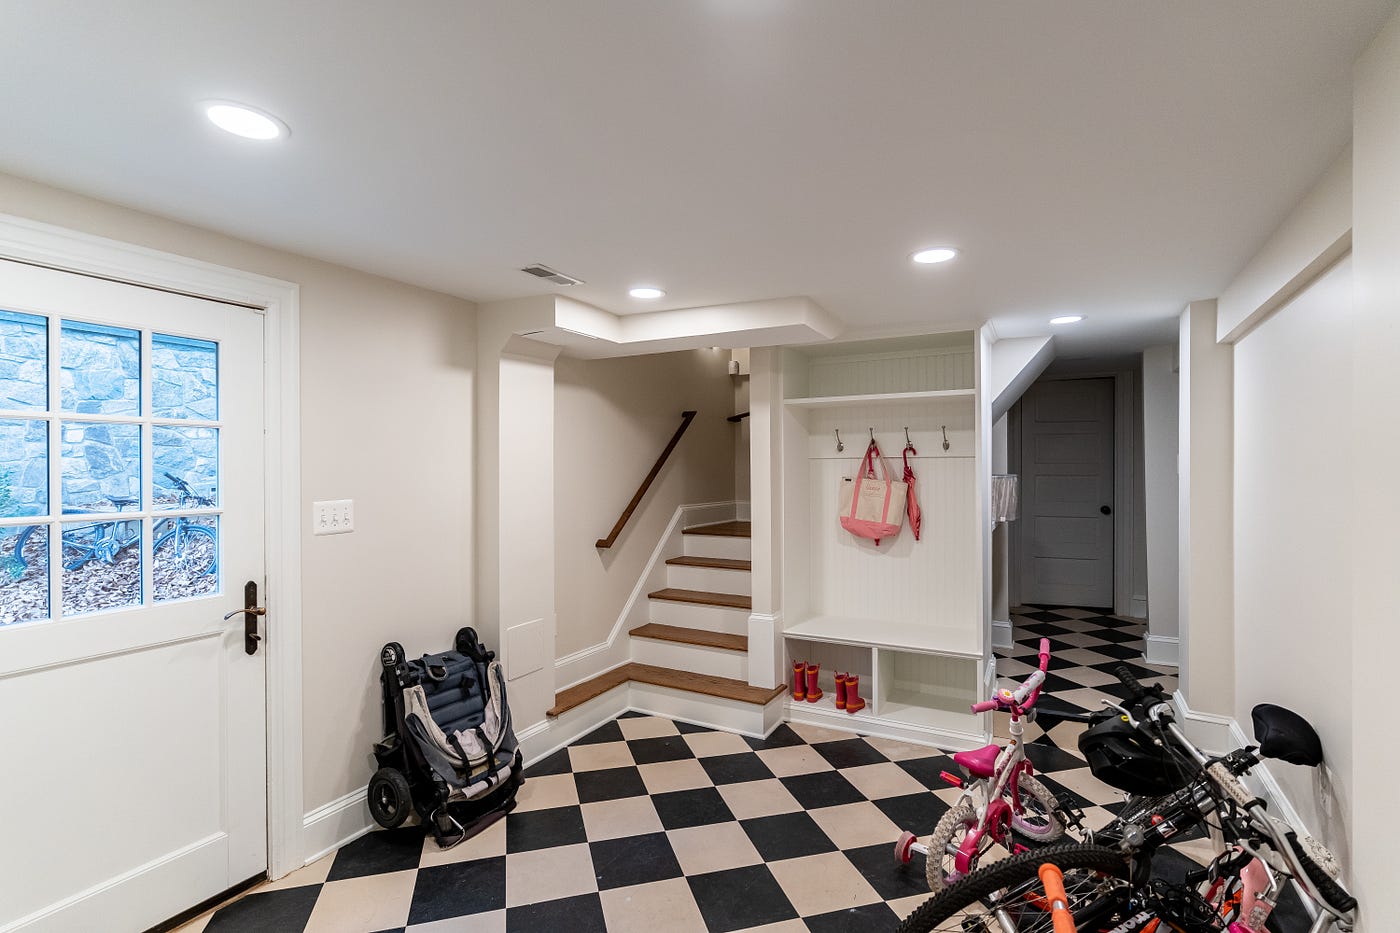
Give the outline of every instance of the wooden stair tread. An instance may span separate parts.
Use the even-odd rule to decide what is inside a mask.
[[[629,631],[631,636],[698,646],[716,648],[747,653],[748,641],[747,636],[716,632],[658,623],[649,623]]]
[[[710,592],[668,587],[648,594],[649,599],[654,599],[736,609],[752,610],[752,598],[745,595]]]
[[[762,706],[767,704],[787,690],[786,684],[773,688],[753,687],[743,681],[682,671],[634,662],[629,663],[556,694],[556,704],[546,715],[555,717],[629,681],[681,690]]]
[[[751,538],[751,523],[747,521],[728,521],[690,527],[683,530],[684,535],[702,535]]]
[[[630,664],[626,664],[556,693],[556,705],[547,712],[547,716],[555,717],[596,697],[628,681]]]
[[[752,571],[752,562],[748,560],[687,556],[683,556],[669,559],[665,562],[669,565],[673,565],[741,571]]]

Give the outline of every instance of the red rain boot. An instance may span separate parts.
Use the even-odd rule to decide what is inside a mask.
[[[818,701],[823,697],[824,693],[818,685],[818,681],[820,664],[808,664],[806,668],[806,701],[810,703],[814,703]]]
[[[853,714],[866,706],[866,701],[858,695],[859,678],[856,674],[848,674],[845,683],[845,709],[848,714]]]
[[[805,662],[793,661],[793,672],[794,678],[792,691],[793,699],[800,701],[805,699],[806,695],[804,681],[806,667]]]
[[[846,684],[848,675],[838,672],[835,675],[836,694],[835,705],[838,710],[842,710],[846,709],[847,703],[847,697]]]

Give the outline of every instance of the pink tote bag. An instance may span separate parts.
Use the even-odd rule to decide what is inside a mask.
[[[890,468],[875,442],[871,441],[856,477],[842,479],[840,494],[840,525],[854,535],[874,540],[877,546],[882,538],[897,536],[901,528],[906,508],[907,484],[891,478]],[[875,466],[878,461],[883,477],[877,476]]]

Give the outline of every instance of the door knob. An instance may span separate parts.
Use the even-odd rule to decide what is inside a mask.
[[[1102,505],[1099,510],[1101,514],[1106,515],[1111,515],[1112,511],[1111,507],[1107,505]]]

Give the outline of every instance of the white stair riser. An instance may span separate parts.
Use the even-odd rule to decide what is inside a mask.
[[[720,607],[655,599],[650,599],[649,604],[649,621],[707,631],[743,635],[748,635],[749,610]]]
[[[634,682],[631,686],[631,705],[634,710],[660,715],[757,737],[766,735],[782,720],[784,695],[780,695],[768,704],[763,706]]]
[[[667,587],[710,592],[729,593],[743,595],[751,595],[751,572],[682,565],[667,565]]]
[[[684,555],[691,556],[749,560],[751,552],[751,542],[750,538],[708,535],[683,535]]]
[[[748,682],[748,653],[703,646],[699,646],[639,637],[631,637],[631,658],[636,662],[689,672],[740,680]]]

